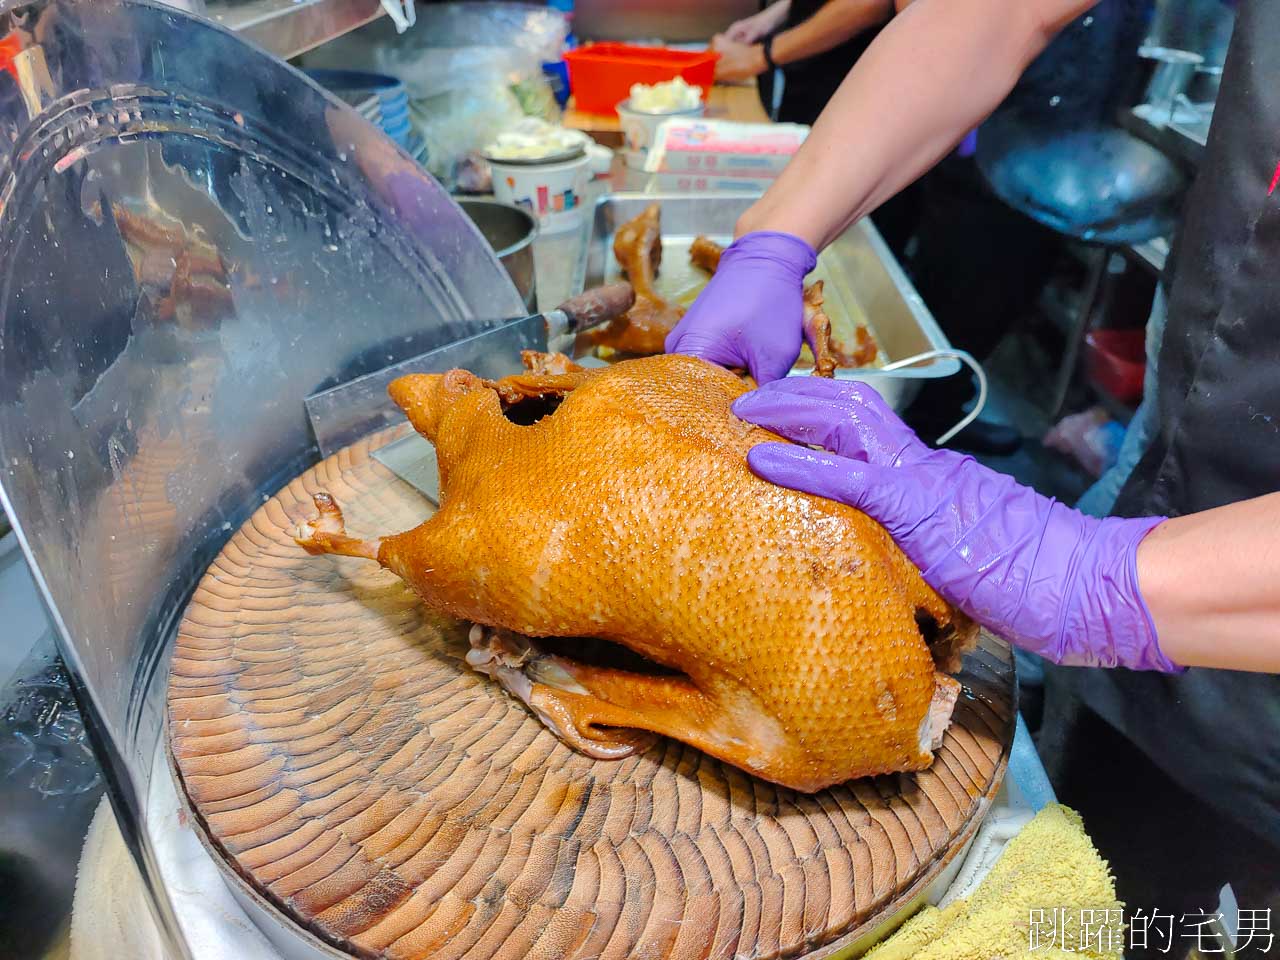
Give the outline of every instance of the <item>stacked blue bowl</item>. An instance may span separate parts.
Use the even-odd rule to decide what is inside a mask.
[[[305,72],[315,81],[354,107],[365,117],[382,128],[387,135],[403,148],[410,149],[412,139],[407,91],[402,83],[394,77],[369,72],[325,69],[313,69]]]

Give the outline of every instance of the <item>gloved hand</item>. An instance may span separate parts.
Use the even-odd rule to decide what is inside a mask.
[[[817,254],[807,242],[791,234],[763,231],[745,234],[723,251],[716,273],[665,341],[666,352],[697,356],[722,366],[747,368],[759,384],[786,376],[799,355],[802,339],[803,313],[803,278],[816,264]]]
[[[1140,592],[1136,570],[1136,549],[1142,538],[1165,518],[1097,519],[1077,512],[951,450],[931,450],[911,432],[873,389],[862,383],[805,377],[773,382],[736,400],[733,413],[800,444],[820,446],[830,453],[782,443],[760,443],[747,456],[752,470],[765,480],[853,505],[881,523],[939,593],[981,623],[1018,646],[1061,664],[1124,667],[1175,672],[1180,669],[1161,652],[1152,620]]]

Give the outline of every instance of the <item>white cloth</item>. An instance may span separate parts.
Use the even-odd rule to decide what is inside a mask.
[[[193,960],[281,960],[281,956],[237,902],[210,856],[186,821],[167,770],[158,763],[149,811],[149,828],[168,894]],[[104,796],[90,826],[82,852],[73,907],[69,960],[168,960],[137,869],[121,835],[112,808]]]

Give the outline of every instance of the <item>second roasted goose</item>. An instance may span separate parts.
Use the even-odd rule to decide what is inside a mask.
[[[468,662],[519,698],[565,742],[595,757],[621,757],[647,746],[655,733],[673,737],[772,781],[807,792],[864,775],[924,769],[949,720],[959,684],[944,672],[958,668],[958,650],[974,637],[974,625],[929,587],[881,526],[849,506],[768,484],[751,474],[745,455],[755,443],[778,438],[733,416],[729,405],[748,388],[736,375],[698,359],[667,354],[585,371],[562,358],[531,355],[526,374],[489,382],[463,370],[401,378],[391,385],[392,396],[438,453],[442,502],[439,511],[414,530],[369,540],[348,534],[339,506],[324,494],[315,498],[320,516],[299,531],[299,543],[308,550],[375,560],[408,582],[429,607],[475,624]],[[626,649],[629,663],[587,663],[586,650],[602,640]]]
[[[613,250],[620,267],[636,292],[636,301],[628,312],[601,329],[588,332],[580,342],[583,347],[604,346],[628,356],[646,356],[663,352],[666,337],[683,315],[683,308],[670,303],[658,294],[654,286],[662,256],[660,206],[653,202],[639,216],[623,225],[615,235]]]

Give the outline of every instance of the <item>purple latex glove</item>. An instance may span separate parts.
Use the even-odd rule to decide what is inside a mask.
[[[816,264],[817,253],[807,242],[791,234],[763,231],[745,234],[723,251],[716,273],[665,341],[666,352],[696,356],[727,367],[746,367],[760,384],[786,376],[796,360],[801,349],[803,318],[803,278]]]
[[[937,591],[980,623],[1019,646],[1061,664],[1123,667],[1174,672],[1180,669],[1161,652],[1154,626],[1138,585],[1135,551],[1142,538],[1165,518],[1097,519],[1080,513],[954,451],[929,449],[894,413],[873,389],[862,383],[801,377],[771,383],[736,400],[734,414],[803,445],[820,446],[830,453],[782,443],[759,443],[747,455],[752,471],[768,481],[853,505],[881,523]]]

